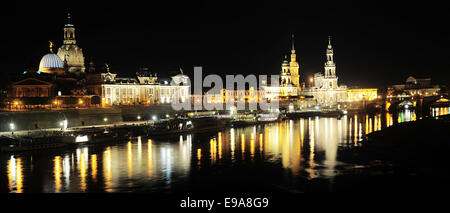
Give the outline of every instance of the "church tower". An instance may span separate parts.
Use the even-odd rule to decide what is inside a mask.
[[[66,59],[67,61],[68,73],[84,73],[85,71],[84,57],[83,55],[82,48],[78,47],[76,43],[75,34],[75,28],[71,21],[70,12],[68,15],[67,24],[64,25],[64,37],[63,44],[58,50],[57,55],[62,59]]]
[[[289,62],[288,64],[287,56],[285,56],[285,58],[282,63],[281,80],[281,86],[287,86],[291,84],[291,75],[289,67]]]
[[[333,57],[333,49],[331,43],[331,38],[329,35],[328,49],[327,47],[326,54],[327,60],[325,63],[325,67],[324,65],[325,71],[325,77],[336,77],[335,68],[336,70],[336,68]]]
[[[70,13],[68,13],[68,20],[66,25],[65,23],[64,30],[64,39],[63,43],[66,44],[76,44],[75,35],[75,29],[73,24],[71,23],[70,18]]]
[[[300,88],[299,75],[299,64],[296,60],[296,57],[294,43],[294,34],[292,34],[292,45],[291,56],[291,60],[289,64],[291,76],[291,80],[293,85],[299,88]]]
[[[328,46],[326,51],[326,55],[327,59],[324,66],[325,75],[324,75],[322,88],[327,89],[337,89],[338,87],[338,78],[336,75],[335,70],[336,68],[333,57],[333,49],[331,43],[331,37],[329,36],[328,42]]]

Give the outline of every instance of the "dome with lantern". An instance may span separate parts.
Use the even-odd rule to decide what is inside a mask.
[[[53,48],[53,44],[54,43],[50,42],[50,53],[47,54],[43,56],[41,60],[40,59],[39,69],[38,71],[50,74],[55,74],[59,75],[65,73],[64,67],[64,63],[63,62],[59,56],[53,53],[52,46]]]

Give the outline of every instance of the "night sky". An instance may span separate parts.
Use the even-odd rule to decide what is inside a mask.
[[[133,75],[140,66],[146,66],[161,76],[166,76],[182,67],[189,76],[193,73],[193,66],[203,66],[204,74],[279,74],[283,57],[290,54],[291,33],[295,33],[295,43],[302,81],[308,79],[314,72],[323,72],[328,35],[331,35],[335,53],[336,71],[340,83],[350,86],[371,87],[381,87],[404,82],[408,76],[431,77],[434,84],[449,84],[450,77],[448,65],[449,47],[448,13],[443,5],[420,2],[420,4],[410,1],[403,4],[375,1],[371,4],[327,2],[307,3],[300,1],[281,1],[244,3],[240,1],[188,2],[161,1],[156,4],[125,1],[97,3],[80,1],[59,1],[54,3],[23,3],[14,5],[3,31],[9,38],[2,41],[3,52],[8,53],[2,67],[9,73],[20,73],[27,67],[38,67],[41,57],[48,52],[48,40],[53,41],[58,48],[62,43],[64,24],[69,11],[76,29],[77,44],[84,50],[86,64],[92,58],[97,65],[109,63],[112,71],[124,77]]]

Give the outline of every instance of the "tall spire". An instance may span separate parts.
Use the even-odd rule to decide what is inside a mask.
[[[328,39],[328,47],[326,51],[326,55],[327,59],[325,63],[325,77],[336,77],[335,68],[336,68],[335,65],[333,58],[333,51],[331,43],[331,36],[329,36]]]
[[[328,41],[329,41],[328,45],[328,49],[332,49],[331,42],[331,36],[328,36]]]
[[[73,25],[71,21],[71,14],[69,13],[67,13],[67,21],[65,25],[65,27],[73,27]]]
[[[294,33],[292,33],[292,48],[291,52],[294,53],[295,53],[294,40]]]

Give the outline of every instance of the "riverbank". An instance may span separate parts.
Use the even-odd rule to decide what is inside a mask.
[[[359,185],[367,191],[369,185],[374,191],[441,191],[450,189],[450,185],[448,181],[450,174],[450,170],[447,163],[450,150],[450,145],[446,134],[450,129],[450,115],[433,118],[429,118],[420,120],[413,122],[407,122],[398,124],[379,131],[368,134],[362,142],[362,146],[341,150],[340,160],[353,166],[350,171],[344,173],[338,180],[345,182],[354,182],[352,189],[357,189]]]

